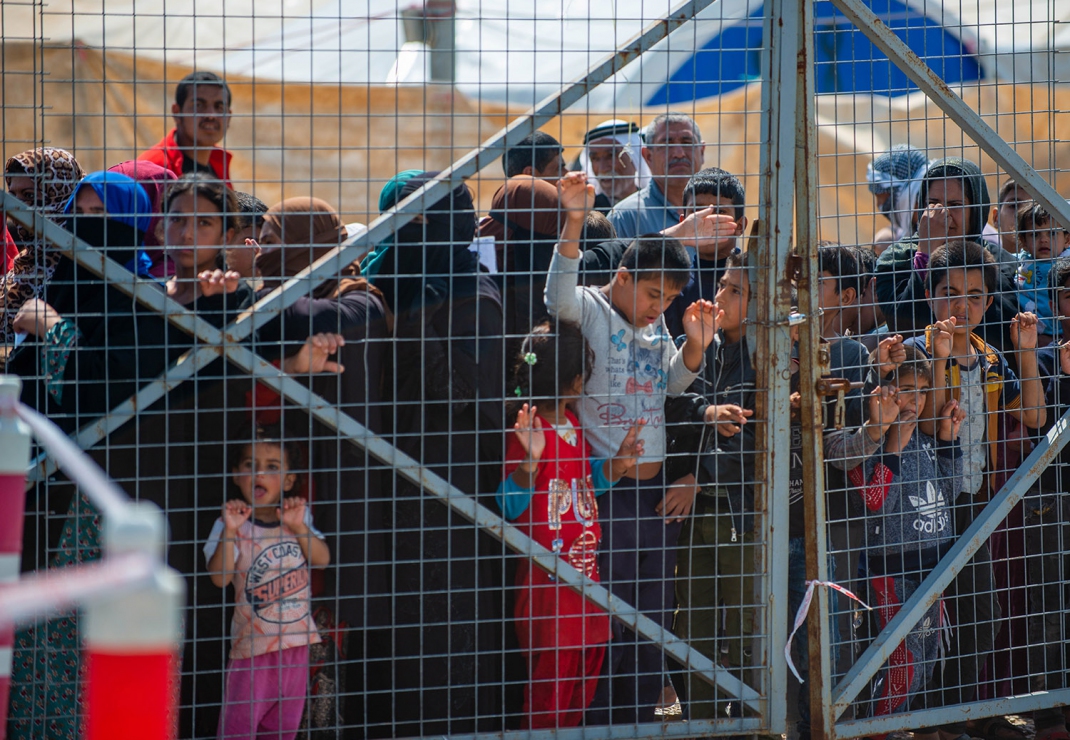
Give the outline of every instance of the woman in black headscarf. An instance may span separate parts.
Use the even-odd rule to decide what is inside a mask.
[[[924,276],[930,254],[952,238],[961,238],[983,244],[982,233],[990,207],[989,191],[983,174],[976,163],[958,157],[948,157],[930,163],[923,177],[915,208],[913,235],[891,246],[879,256],[876,267],[876,296],[891,331],[909,336],[921,331],[934,320],[925,294]],[[1002,351],[1012,346],[1008,334],[1009,321],[1018,311],[1012,285],[1000,284],[979,332],[986,341]]]
[[[379,624],[369,624],[366,641],[369,661],[367,714],[370,734],[395,736],[473,732],[486,726],[475,721],[478,709],[485,718],[501,705],[502,624],[501,567],[490,556],[502,546],[450,511],[435,497],[398,475],[394,480],[395,498],[381,526],[390,558],[370,568],[369,621],[381,616]],[[494,493],[500,477],[503,382],[502,378],[503,316],[499,291],[489,275],[480,271],[478,256],[469,250],[476,224],[471,192],[462,184],[399,230],[374,280],[395,313],[395,341],[392,369],[387,371],[386,391],[394,397],[394,437],[396,446],[461,490],[477,497]],[[425,173],[407,182],[397,197],[398,202],[430,181],[436,173]]]

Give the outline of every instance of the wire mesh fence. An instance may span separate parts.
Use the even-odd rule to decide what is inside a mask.
[[[1062,380],[1070,371],[1062,341],[1070,206],[1063,200],[1060,2],[1038,3],[1005,18],[991,4],[682,2],[531,4],[367,3],[131,5],[4,3],[2,69],[8,263],[4,285],[4,371],[24,379],[23,399],[70,434],[133,499],[159,504],[171,528],[167,560],[188,584],[176,734],[182,737],[610,737],[727,735],[870,736],[896,731],[1000,739],[1065,736],[1066,654]],[[14,646],[8,737],[78,737],[86,712],[78,614],[25,625]],[[27,573],[100,558],[101,515],[42,449],[30,467],[20,570]]]

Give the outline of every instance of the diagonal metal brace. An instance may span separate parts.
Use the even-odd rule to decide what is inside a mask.
[[[715,0],[688,0],[670,12],[667,17],[653,21],[621,48],[595,64],[582,77],[549,96],[487,140],[480,147],[461,158],[430,182],[399,203],[396,208],[378,217],[370,224],[367,232],[346,241],[264,297],[223,330],[231,341],[239,342],[276,314],[326,279],[339,274],[342,269],[410,221],[427,207],[440,200],[465,179],[497,159],[507,150],[570,107],[652,47],[712,4]],[[293,289],[304,284],[305,290],[299,293]]]
[[[385,440],[292,377],[285,374],[242,345],[231,345],[226,348],[226,355],[233,364],[256,376],[260,382],[307,411],[311,417],[338,432],[355,445],[364,449],[408,480],[436,497],[452,510],[530,560],[535,565],[607,612],[627,627],[655,643],[669,655],[705,681],[719,688],[729,696],[738,698],[752,711],[761,712],[764,701],[755,690],[721,667],[627,603],[596,583],[468,495]]]
[[[922,582],[914,593],[856,662],[833,692],[833,718],[842,714],[929,608],[941,595],[962,568],[987,540],[1038,477],[1062,450],[1070,439],[1070,411],[1067,411],[1057,422],[967,529],[959,535],[953,547]]]

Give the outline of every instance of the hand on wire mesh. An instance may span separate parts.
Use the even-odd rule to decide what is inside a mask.
[[[956,400],[952,399],[944,404],[939,414],[937,428],[937,435],[940,440],[949,442],[957,439],[962,423],[966,417],[965,411],[961,408]]]
[[[918,219],[918,250],[929,255],[940,246],[947,242],[951,235],[951,230],[953,225],[949,209],[942,204],[936,203],[929,205],[921,214]]]
[[[569,214],[585,215],[594,207],[595,197],[594,186],[588,182],[585,172],[572,171],[565,174],[557,183],[559,201],[562,209]]]
[[[521,446],[527,454],[529,461],[536,462],[540,460],[545,450],[546,442],[542,419],[537,416],[537,407],[525,403],[518,413],[516,422],[514,426],[514,433]]]
[[[16,315],[12,323],[12,327],[15,331],[44,338],[50,328],[61,321],[62,317],[46,302],[38,298],[34,298],[25,302]]]
[[[906,352],[902,335],[897,334],[880,341],[877,348],[877,358],[879,374],[882,378],[895,371],[906,359]]]
[[[300,534],[304,532],[306,526],[305,521],[307,501],[301,497],[285,497],[280,504],[279,515],[281,523],[291,531]]]
[[[225,529],[229,532],[234,532],[249,519],[252,513],[252,508],[247,502],[238,500],[231,500],[224,503],[222,510],[222,517]]]
[[[868,398],[868,427],[879,432],[879,437],[873,441],[878,441],[898,419],[899,413],[899,406],[897,398],[897,389],[893,386],[884,386],[873,390]]]
[[[655,509],[658,514],[665,517],[665,524],[683,521],[691,512],[698,489],[697,481],[693,473],[679,479],[667,487],[665,496]]]
[[[1058,345],[1058,356],[1061,370],[1063,374],[1070,374],[1070,339],[1067,339]]]
[[[629,429],[617,452],[612,461],[612,467],[613,479],[616,480],[634,470],[638,463],[638,459],[642,456],[644,449],[644,442],[638,438],[646,421],[640,420]]]
[[[1038,340],[1038,326],[1039,320],[1035,314],[1028,312],[1017,313],[1010,323],[1010,338],[1014,348],[1018,351],[1036,349]]]
[[[704,348],[708,347],[720,326],[720,322],[725,312],[709,300],[698,300],[691,304],[685,311],[683,321],[684,332],[688,341],[693,341],[698,343]]]
[[[754,412],[750,409],[746,409],[734,404],[717,404],[708,406],[705,413],[705,423],[714,426],[719,435],[726,437],[731,437],[741,432],[743,427]]]
[[[935,322],[932,340],[932,352],[935,359],[946,359],[951,356],[953,343],[953,337],[957,323],[955,317],[948,318],[950,319]]]
[[[285,359],[281,370],[289,374],[307,374],[330,373],[341,374],[345,369],[343,364],[327,359],[346,344],[343,335],[330,333],[320,333],[309,337],[299,351],[294,355]]]
[[[718,244],[727,240],[737,238],[741,233],[740,223],[730,216],[725,214],[716,214],[712,206],[694,212],[685,217],[680,223],[666,229],[662,233],[677,239],[687,246],[699,247]]]
[[[201,294],[206,297],[215,295],[232,293],[237,289],[242,276],[237,272],[231,270],[225,271],[217,269],[204,271],[198,274],[198,281]]]

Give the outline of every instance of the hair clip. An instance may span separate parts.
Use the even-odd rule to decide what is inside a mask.
[[[537,362],[537,355],[533,352],[528,352],[523,356],[523,360],[530,366],[534,366]]]
[[[520,386],[517,386],[515,390],[515,394],[518,398],[522,396],[522,391]]]

